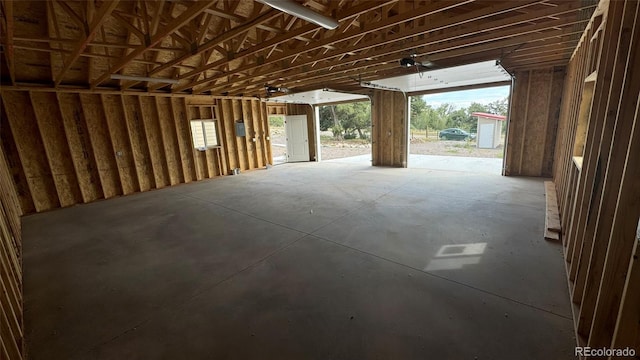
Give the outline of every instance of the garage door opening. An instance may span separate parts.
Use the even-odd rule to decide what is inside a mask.
[[[410,96],[409,168],[418,168],[499,174],[502,172],[506,135],[510,86],[501,86],[488,88]]]
[[[333,161],[350,162],[371,164],[371,105],[370,101],[360,101],[337,104],[327,105],[318,105],[320,136],[321,157],[322,161]]]

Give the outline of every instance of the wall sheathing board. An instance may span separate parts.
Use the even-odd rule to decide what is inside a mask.
[[[219,99],[203,96],[159,96],[106,93],[31,91],[2,91],[2,117],[0,121],[2,147],[6,155],[7,167],[17,194],[22,212],[31,213],[169,186],[187,182],[231,174],[233,169],[250,170],[264,167],[268,129],[265,103],[258,100],[233,98]],[[189,120],[198,119],[217,119],[220,146],[204,151],[194,150]],[[241,118],[247,126],[249,138],[236,136],[234,122]]]
[[[28,92],[17,92],[3,91],[2,96],[10,128],[28,185],[36,211],[43,211],[60,207],[60,201],[43,142],[41,132],[39,128]]]
[[[380,166],[403,167],[407,164],[406,139],[407,138],[406,119],[407,100],[403,93],[394,91],[374,90],[372,96],[371,112],[372,120],[372,150],[373,166]]]
[[[205,151],[197,150],[192,150],[192,155],[194,160],[195,168],[196,179],[201,180],[209,177],[207,169],[207,163]],[[185,105],[187,108],[187,114],[189,121],[193,120],[202,119],[199,107],[191,106],[187,106],[185,101]],[[190,128],[190,122],[189,124],[189,130]]]
[[[86,150],[92,153],[94,161],[96,165],[104,198],[109,198],[123,194],[123,190],[120,178],[116,152],[114,150],[101,96],[94,94],[60,94],[60,96],[71,96],[75,95],[79,96],[79,102],[86,125],[86,130],[90,141],[91,149]],[[73,156],[78,156],[74,150],[72,149]]]
[[[169,181],[170,185],[175,185],[184,182],[184,174],[181,167],[180,152],[176,130],[175,123],[172,118],[171,99],[166,97],[154,97],[149,99],[156,102],[159,127],[160,127],[159,132],[161,135],[164,152],[164,158],[166,162]]]
[[[136,171],[135,162],[125,117],[122,100],[120,95],[101,95],[101,98],[112,145],[113,147],[112,151],[115,155],[122,191],[124,195],[130,194],[141,190]]]
[[[0,109],[0,140],[3,149],[8,149],[4,152],[6,156],[6,161],[9,173],[13,182],[22,212],[27,213],[35,212],[35,207],[28,183],[19,155],[16,145],[9,126],[8,117],[5,111],[4,103],[0,102],[2,105]]]
[[[237,136],[241,134],[236,131],[236,127],[240,124],[244,124],[245,119],[243,118],[242,103],[241,101],[231,101],[231,105],[232,117],[234,126],[233,130],[234,132],[236,149],[238,154],[239,166],[240,170],[249,169],[249,157],[245,137],[247,136]]]
[[[186,104],[183,98],[170,98],[173,118],[175,126],[183,172],[184,179],[186,183],[197,180],[193,154],[194,151],[190,134],[190,126],[188,121]]]
[[[140,107],[142,121],[147,142],[148,149],[155,181],[155,188],[161,188],[170,185],[169,175],[167,167],[167,161],[165,153],[165,146],[161,132],[158,113],[157,104],[153,97],[145,97],[139,96],[138,99]]]
[[[509,133],[507,141],[506,175],[543,176],[548,177],[552,175],[553,165],[553,160],[560,109],[560,101],[565,73],[565,67],[556,67],[516,72],[515,77],[515,85],[513,93],[509,126]]]
[[[563,233],[563,246],[574,311],[574,321],[579,346],[640,349],[640,313],[638,305],[640,290],[638,263],[637,233],[640,214],[640,126],[640,70],[636,64],[640,63],[640,3],[634,0],[601,2],[572,57],[565,82],[554,160],[554,180],[560,201],[560,214]]]
[[[225,99],[220,100],[220,119],[219,123],[221,128],[221,136],[224,138],[226,147],[225,155],[228,166],[228,171],[239,168],[239,154],[237,150],[237,146],[235,137],[234,120],[231,100]]]
[[[69,155],[75,168],[75,172],[83,199],[83,202],[90,202],[104,197],[103,190],[96,162],[92,145],[84,115],[80,98],[78,94],[68,94],[62,93],[57,95],[57,99],[62,116],[66,138],[69,148]]]
[[[144,126],[139,100],[137,96],[127,95],[120,96],[122,105],[126,127],[130,142],[135,166],[135,171],[141,191],[146,191],[156,187],[155,178],[149,148],[147,142],[147,135]]]
[[[242,113],[243,123],[245,127],[245,136],[241,137],[244,139],[244,144],[247,150],[247,163],[249,167],[257,167],[257,162],[256,147],[253,141],[254,131],[255,131],[254,126],[252,119],[251,100],[243,100],[241,104],[242,104]]]

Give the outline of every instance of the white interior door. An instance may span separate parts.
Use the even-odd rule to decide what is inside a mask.
[[[480,127],[478,142],[478,147],[481,148],[493,148],[493,146],[494,124],[481,124]]]
[[[286,146],[287,144],[287,162],[297,162],[308,161],[310,160],[309,155],[308,134],[307,127],[307,115],[294,115],[290,116],[285,116]]]

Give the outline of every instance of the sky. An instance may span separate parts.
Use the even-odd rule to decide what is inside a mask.
[[[509,86],[499,86],[501,87],[496,87],[459,91],[435,94],[425,95],[423,96],[426,102],[434,108],[446,103],[452,104],[456,108],[464,108],[469,106],[473,102],[485,104],[502,99],[509,96]]]

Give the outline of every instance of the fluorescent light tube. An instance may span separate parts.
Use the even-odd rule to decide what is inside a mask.
[[[290,0],[256,0],[259,2],[286,13],[313,23],[330,30],[337,28],[339,24],[336,20],[317,13],[310,9],[301,5],[294,1]]]
[[[128,80],[146,82],[157,83],[161,83],[178,84],[179,80],[175,79],[163,78],[147,77],[135,76],[116,74],[111,74],[110,78],[113,80]]]

